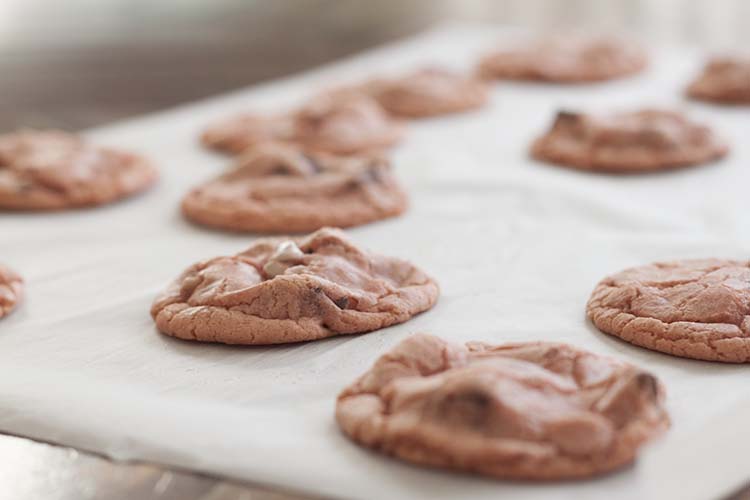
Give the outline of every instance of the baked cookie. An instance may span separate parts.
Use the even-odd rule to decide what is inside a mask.
[[[18,132],[0,135],[0,209],[29,210],[50,210],[99,205],[115,201],[146,190],[157,180],[157,172],[147,160],[132,153],[91,145],[76,135],[58,131],[23,130]]]
[[[356,156],[340,157],[316,153],[305,153],[293,147],[269,143],[251,150],[240,157],[232,170],[193,190],[182,201],[183,212],[189,219],[202,224],[235,231],[270,233],[310,232],[325,226],[351,227],[397,215],[407,208],[407,196],[398,184],[386,159],[373,156]]]
[[[611,37],[567,37],[559,36],[532,41],[498,50],[488,54],[479,61],[478,74],[485,79],[507,79],[540,81],[562,83],[580,83],[602,81],[630,75],[640,72],[647,66],[648,58],[643,48],[634,43]]]
[[[550,130],[534,142],[531,148],[531,156],[540,161],[591,171],[621,173],[638,173],[658,171],[710,162],[726,155],[729,147],[715,135],[709,127],[689,121],[682,113],[661,110],[648,110],[607,115],[594,115],[581,113],[563,112],[558,113]]]
[[[341,230],[325,228],[300,239],[274,238],[258,240],[245,251],[233,256],[213,258],[191,266],[155,300],[151,312],[159,330],[165,334],[184,339],[235,344],[275,344],[314,340],[342,334],[364,333],[407,321],[411,317],[432,307],[440,294],[437,283],[410,263],[396,258],[382,256],[363,251],[348,240]]]
[[[597,285],[587,305],[588,316],[597,328],[604,332],[639,346],[677,356],[705,360],[738,363],[750,362],[750,262],[712,259],[700,260],[687,260],[655,264],[628,269],[605,279]]]
[[[418,334],[408,338],[377,360],[373,367],[339,395],[336,410],[337,423],[348,436],[362,445],[420,464],[474,472],[501,478],[549,480],[586,477],[610,471],[633,461],[639,448],[669,427],[669,419],[663,404],[665,390],[654,376],[631,365],[560,343],[535,342],[492,345],[483,343],[453,344],[430,335]]]
[[[404,131],[403,122],[389,117],[373,97],[348,89],[324,93],[310,100],[296,115],[296,139],[304,149],[339,155],[347,155],[381,151],[393,146],[402,139]]]
[[[439,68],[426,68],[393,80],[382,82],[375,87],[374,96],[383,108],[389,113],[396,116],[407,118],[420,118],[453,113],[459,113],[479,108],[487,102],[489,95],[486,84],[479,80]]]
[[[701,74],[687,89],[688,96],[696,99],[726,104],[750,104],[750,57],[717,57],[708,61]]]
[[[219,121],[208,127],[201,136],[201,141],[206,147],[230,154],[238,154],[255,145],[267,142],[293,142],[295,134],[294,116],[290,113],[285,114],[265,115],[246,113]]]
[[[7,267],[0,265],[0,318],[9,314],[16,306],[22,297],[23,283],[21,277]]]

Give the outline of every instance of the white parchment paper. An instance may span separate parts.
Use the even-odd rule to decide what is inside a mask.
[[[296,345],[249,348],[182,342],[158,334],[147,311],[156,292],[194,260],[243,250],[254,237],[224,234],[189,225],[179,214],[178,201],[190,187],[219,173],[228,161],[201,149],[195,138],[207,122],[247,108],[269,110],[292,106],[326,85],[438,62],[461,69],[470,67],[483,50],[510,33],[488,28],[463,26],[437,30],[318,71],[90,132],[91,139],[148,154],[162,170],[161,184],[146,195],[104,208],[53,214],[0,214],[0,259],[26,277],[28,298],[18,311],[0,323],[0,430],[93,450],[118,459],[150,460],[320,495],[362,498],[708,498],[733,490],[750,477],[743,446],[750,438],[750,367],[685,360],[643,350],[597,332],[585,319],[584,306],[595,283],[610,272],[656,260],[708,256],[747,258],[750,247],[750,142],[750,111],[690,103],[681,99],[682,88],[702,64],[702,54],[684,49],[657,50],[650,70],[641,76],[602,85],[570,86],[506,83],[495,85],[490,106],[481,112],[413,123],[406,142],[393,153],[397,172],[411,195],[412,207],[403,217],[350,230],[354,241],[373,250],[413,260],[439,280],[443,292],[436,308],[402,325],[369,334]],[[359,448],[340,435],[332,418],[336,394],[394,344],[415,331],[427,331],[456,341],[481,340],[498,342],[536,339],[563,341],[643,365],[665,380],[674,427],[663,439],[647,449],[635,467],[594,481],[541,485],[495,481],[415,467]],[[587,174],[530,162],[526,150],[533,137],[547,127],[556,109],[623,109],[642,105],[673,106],[712,124],[733,143],[732,157],[718,164],[662,174],[627,177]]]

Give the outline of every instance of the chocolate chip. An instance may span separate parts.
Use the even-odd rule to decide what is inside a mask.
[[[639,387],[640,388],[645,391],[648,396],[655,399],[659,392],[658,389],[658,383],[655,377],[648,373],[643,372],[637,375],[636,380]]]
[[[337,307],[341,309],[345,309],[347,306],[349,302],[349,298],[346,296],[344,296],[334,301]]]
[[[279,164],[279,165],[272,169],[269,173],[272,175],[290,175],[294,172],[290,169],[288,165],[283,164]]]
[[[480,428],[486,424],[490,416],[492,409],[492,398],[487,394],[480,390],[466,390],[448,397],[443,400],[439,407],[439,414],[442,419],[457,425],[466,425],[471,427]]]
[[[557,113],[555,120],[556,123],[566,123],[571,124],[578,123],[582,116],[580,113],[573,112],[562,110]]]

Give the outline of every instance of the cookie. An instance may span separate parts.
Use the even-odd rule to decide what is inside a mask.
[[[620,39],[602,36],[596,37],[566,37],[560,36],[531,41],[497,50],[486,55],[479,63],[478,74],[485,79],[502,79],[525,80],[564,83],[579,83],[603,81],[638,73],[647,66],[648,60],[646,52],[637,44]]]
[[[750,261],[706,259],[660,263],[628,269],[605,279],[597,285],[587,305],[587,315],[599,330],[639,346],[677,356],[696,359],[734,363],[750,363]]]
[[[293,142],[295,134],[294,116],[290,113],[284,114],[266,115],[246,113],[219,121],[209,126],[202,134],[201,141],[207,147],[228,154],[239,154],[251,147],[267,142]]]
[[[750,105],[750,57],[716,57],[708,61],[701,75],[688,86],[687,93],[691,98],[725,104]]]
[[[266,144],[244,154],[230,171],[191,191],[182,201],[183,213],[194,222],[227,230],[267,233],[309,232],[325,226],[350,227],[398,215],[407,208],[407,196],[398,184],[386,159],[374,156],[356,156],[340,157],[316,153],[305,153],[293,147],[274,144]]]
[[[157,172],[147,160],[134,154],[113,149],[95,146],[86,142],[79,136],[59,131],[46,131],[25,130],[0,136],[0,209],[27,210],[54,210],[99,205],[122,199],[146,190],[157,180]]]
[[[590,171],[620,173],[641,173],[671,169],[710,162],[725,156],[729,147],[715,135],[709,127],[689,121],[682,113],[647,109],[641,111],[604,115],[564,112],[558,113],[550,130],[534,142],[531,148],[531,157],[541,161]]]
[[[406,118],[422,118],[469,111],[482,107],[488,100],[489,94],[485,83],[477,79],[463,76],[454,72],[438,68],[426,68],[393,80],[382,82],[375,87],[374,95],[382,107],[389,113],[396,116]]]
[[[324,228],[303,238],[269,238],[256,241],[245,251],[230,257],[218,257],[195,264],[182,273],[153,303],[151,313],[159,330],[165,334],[184,339],[235,344],[276,344],[314,340],[344,334],[364,333],[407,321],[413,316],[432,307],[438,298],[438,284],[418,268],[403,260],[369,253],[357,247],[339,229]]]
[[[7,267],[0,265],[0,318],[1,318],[11,313],[21,299],[22,296],[23,284],[21,277]]]
[[[345,434],[360,444],[414,463],[512,479],[554,480],[586,477],[614,470],[633,461],[640,447],[668,428],[669,419],[664,407],[664,389],[654,376],[631,365],[560,343],[534,342],[493,345],[483,343],[453,344],[427,334],[417,334],[408,338],[377,360],[373,367],[338,396],[335,419]]]
[[[363,93],[346,90],[323,93],[310,100],[296,115],[296,139],[305,149],[339,155],[359,154],[382,151],[395,145],[403,138],[404,130],[402,122],[392,118],[383,110],[375,99]]]

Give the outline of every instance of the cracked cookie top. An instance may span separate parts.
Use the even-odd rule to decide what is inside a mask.
[[[602,36],[592,37],[559,36],[541,39],[495,51],[485,56],[480,62],[478,70],[479,75],[487,79],[508,79],[531,80],[564,83],[593,82],[611,79],[637,73],[646,67],[648,60],[646,53],[639,45],[620,39]]]
[[[201,141],[206,147],[230,154],[239,154],[256,145],[268,142],[293,142],[295,137],[294,117],[291,113],[271,115],[265,115],[250,113],[245,113],[218,121],[207,128],[201,136]]]
[[[606,278],[595,288],[587,307],[589,316],[599,329],[640,346],[678,356],[707,360],[731,362],[750,362],[750,262],[712,259],[658,263],[626,270]]]
[[[303,232],[315,230],[325,226],[349,227],[400,214],[407,208],[407,197],[396,181],[387,159],[377,156],[354,156],[340,157],[318,153],[308,153],[294,147],[269,143],[255,148],[241,156],[232,170],[193,190],[184,198],[182,206],[185,215],[196,222],[229,230],[274,233]]]
[[[337,421],[345,433],[359,443],[416,463],[466,470],[504,478],[555,479],[587,476],[608,471],[632,461],[639,447],[668,427],[669,420],[663,405],[664,390],[654,376],[631,365],[587,352],[565,344],[545,342],[514,343],[499,345],[481,343],[453,344],[431,335],[419,334],[408,338],[377,360],[373,367],[340,394],[337,404]]]
[[[390,114],[407,118],[419,118],[467,111],[481,107],[487,102],[489,94],[485,83],[472,77],[467,77],[451,71],[439,68],[425,68],[396,79],[380,82],[373,85],[373,94],[382,107]]]
[[[716,57],[709,60],[705,66],[702,73],[688,86],[687,93],[692,98],[727,104],[750,104],[750,57]]]
[[[22,297],[23,282],[20,276],[7,267],[0,264],[0,318],[7,316],[16,306]]]
[[[709,127],[691,121],[679,112],[655,109],[645,109],[637,111],[600,115],[562,111],[558,113],[549,131],[534,142],[531,149],[532,156],[540,160],[587,170],[607,172],[632,173],[662,170],[701,163],[717,159],[729,152],[727,145],[715,135]]]
[[[336,335],[367,332],[402,322],[433,306],[439,294],[437,284],[418,268],[403,260],[369,253],[357,247],[340,230],[324,228],[303,238],[271,238],[258,240],[245,251],[233,256],[213,258],[191,266],[154,301],[151,311],[160,332],[185,339],[241,344],[271,344],[312,340]]]
[[[0,136],[0,208],[30,210],[60,209],[103,204],[143,191],[157,180],[156,170],[144,159],[131,153],[90,145],[77,135],[56,131],[24,130]]]

